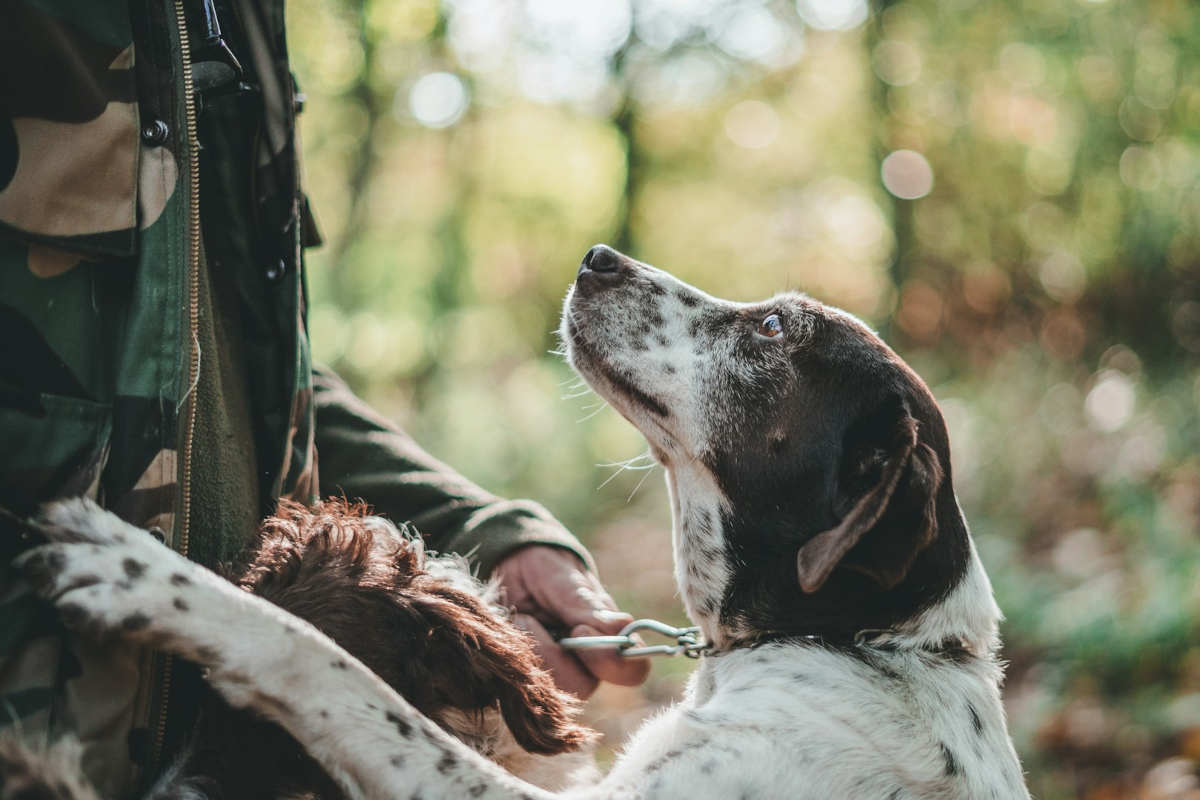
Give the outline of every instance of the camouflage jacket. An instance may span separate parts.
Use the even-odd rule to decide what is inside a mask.
[[[302,248],[314,239],[299,183],[293,131],[300,100],[285,55],[282,0],[10,0],[0,12],[0,452],[0,507],[22,515],[51,497],[86,494],[204,564],[234,561],[257,521],[281,495],[309,501],[321,490],[363,498],[393,518],[414,520],[438,549],[472,553],[484,573],[516,545],[545,542],[588,555],[562,526],[536,504],[499,500],[458,476],[360,403],[335,376],[312,369],[306,333]],[[0,727],[18,720],[25,736],[37,739],[72,730],[85,744],[85,768],[106,796],[118,796],[155,771],[173,718],[187,707],[169,688],[172,666],[157,655],[90,643],[65,632],[48,608],[31,597],[8,565],[21,544],[13,531],[0,529]]]

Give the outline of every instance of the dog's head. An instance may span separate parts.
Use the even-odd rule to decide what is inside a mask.
[[[260,543],[238,584],[314,625],[361,661],[424,714],[461,735],[471,735],[459,722],[497,709],[517,742],[529,753],[554,754],[576,749],[591,738],[591,732],[573,722],[576,704],[573,697],[557,689],[550,674],[542,668],[529,637],[484,601],[480,586],[462,568],[426,556],[419,536],[404,535],[382,518],[368,516],[365,505],[332,500],[311,508],[284,501],[260,529]]]
[[[863,631],[894,628],[914,619],[962,583],[974,556],[952,487],[947,432],[935,400],[920,378],[870,330],[852,316],[798,294],[783,294],[757,304],[719,300],[602,245],[588,252],[566,302],[560,331],[573,367],[645,435],[656,458],[666,466],[674,506],[677,579],[690,614],[719,642],[770,635],[812,634],[850,640]]]

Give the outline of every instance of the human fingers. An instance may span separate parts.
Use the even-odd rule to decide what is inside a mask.
[[[632,615],[621,611],[595,575],[587,570],[572,553],[560,549],[544,547],[529,547],[520,565],[524,586],[540,612],[539,616],[555,620],[568,629],[581,625],[588,625],[605,634],[613,634],[634,620]]]
[[[585,667],[581,661],[558,645],[543,625],[535,618],[527,614],[515,614],[512,621],[533,637],[536,649],[554,678],[556,685],[584,700],[595,692],[599,680]]]
[[[647,679],[650,669],[649,659],[644,658],[624,658],[616,649],[586,649],[577,651],[578,659],[594,679],[624,686],[638,686]],[[601,632],[587,625],[579,625],[571,630],[571,636],[598,636]]]

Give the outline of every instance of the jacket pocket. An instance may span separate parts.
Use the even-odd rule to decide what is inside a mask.
[[[56,497],[86,495],[95,499],[100,475],[107,457],[111,426],[111,409],[109,405],[71,397],[43,393],[38,396],[40,409],[17,408],[0,406],[0,435],[3,439],[3,457],[0,461],[0,505],[18,514],[29,514],[40,504]]]

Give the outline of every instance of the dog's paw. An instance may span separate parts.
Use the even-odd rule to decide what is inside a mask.
[[[158,542],[147,532],[131,526],[88,500],[74,499],[47,505],[37,523],[52,543],[32,549],[16,560],[33,589],[56,605],[66,626],[96,636],[115,635],[150,644],[159,642],[167,632],[169,617],[189,607],[180,591],[191,585],[194,566]]]

